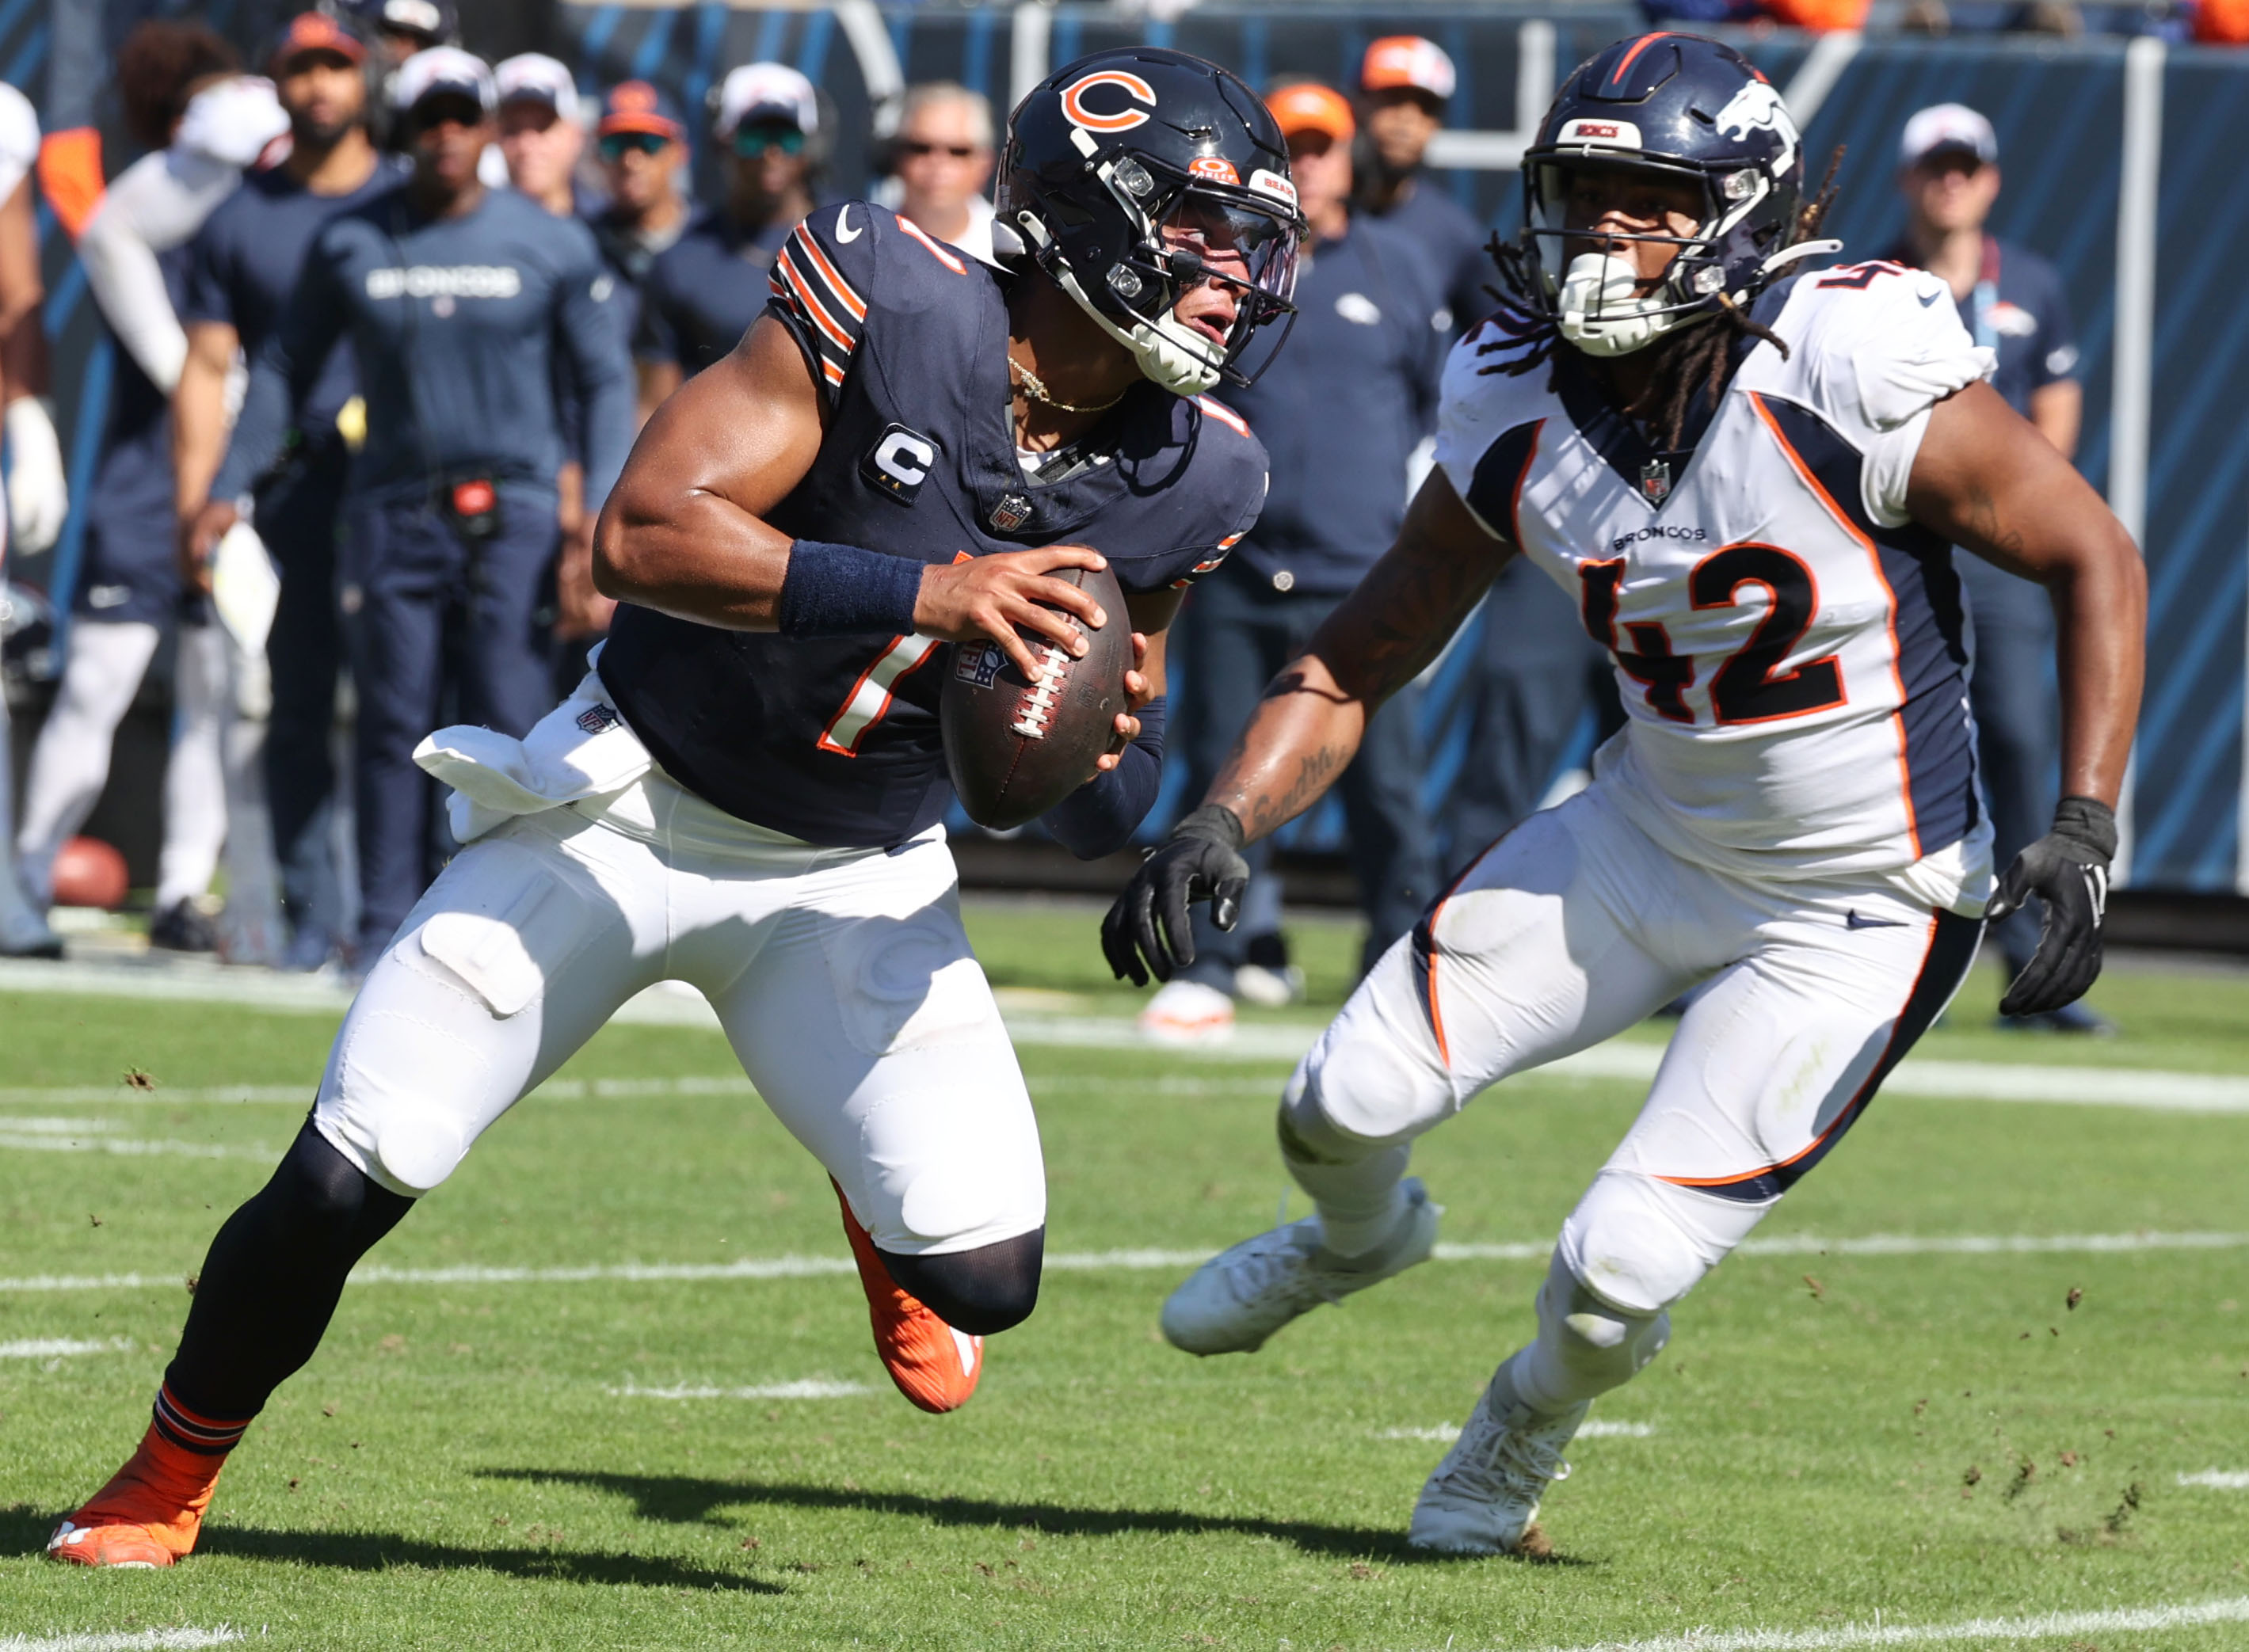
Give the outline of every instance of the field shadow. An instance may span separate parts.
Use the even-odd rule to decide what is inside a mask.
[[[917,1518],[943,1525],[1029,1529],[1050,1535],[1103,1537],[1142,1533],[1180,1534],[1230,1533],[1273,1539],[1310,1553],[1398,1564],[1444,1565],[1452,1559],[1412,1548],[1400,1531],[1200,1513],[1188,1511],[1075,1507],[1050,1503],[925,1496],[910,1492],[848,1490],[831,1485],[534,1469],[477,1470],[481,1477],[586,1487],[629,1498],[642,1518],[675,1524],[712,1524],[719,1507],[750,1505],[855,1511]],[[1573,1566],[1591,1563],[1547,1553],[1522,1563]]]
[[[203,1532],[196,1552],[366,1573],[407,1566],[436,1571],[483,1569],[527,1580],[599,1585],[694,1589],[767,1594],[786,1593],[779,1585],[671,1559],[541,1546],[473,1548],[383,1532],[292,1532],[234,1525],[212,1525]],[[43,1550],[58,1516],[20,1505],[0,1510],[0,1553],[35,1553]]]

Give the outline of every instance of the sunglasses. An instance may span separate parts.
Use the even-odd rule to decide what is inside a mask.
[[[745,127],[738,129],[732,139],[733,154],[743,158],[754,159],[761,157],[770,149],[776,149],[784,155],[794,156],[802,153],[807,139],[800,129],[769,127]]]
[[[599,153],[604,161],[614,162],[622,159],[627,152],[636,152],[646,155],[655,155],[664,152],[673,141],[659,134],[649,133],[619,133],[602,135],[598,141]]]
[[[902,155],[911,158],[923,158],[941,154],[956,160],[968,160],[976,153],[975,147],[966,145],[944,145],[921,141],[901,141],[898,147]]]

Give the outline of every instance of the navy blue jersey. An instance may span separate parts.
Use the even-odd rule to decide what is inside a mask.
[[[564,452],[555,373],[561,356],[587,405],[587,498],[597,504],[616,478],[634,432],[629,364],[609,310],[616,286],[582,223],[555,216],[512,191],[490,190],[471,212],[434,220],[419,215],[403,186],[339,215],[319,232],[283,318],[255,364],[246,403],[212,493],[224,498],[244,491],[278,459],[292,408],[302,405],[338,339],[347,333],[367,408],[367,443],[354,459],[354,486],[364,490],[471,471],[552,486]]]
[[[1217,566],[1255,520],[1266,489],[1265,452],[1240,418],[1206,398],[1181,399],[1142,382],[1094,430],[1028,480],[1016,455],[1007,360],[1006,276],[948,248],[883,209],[851,202],[817,211],[790,236],[775,264],[770,312],[795,336],[827,402],[826,432],[811,470],[767,519],[792,537],[850,544],[929,564],[1063,542],[1090,545],[1108,559],[1128,594],[1183,586]],[[628,605],[619,609],[598,668],[620,710],[672,778],[736,817],[827,847],[869,847],[902,842],[939,819],[950,797],[935,709],[953,650],[918,635],[801,639],[716,628]]]
[[[1378,222],[1418,243],[1439,275],[1453,337],[1463,333],[1496,306],[1487,287],[1496,276],[1486,249],[1491,233],[1439,187],[1436,179],[1425,173],[1417,177],[1403,199],[1378,216]]]
[[[656,245],[616,218],[606,206],[584,216],[603,262],[617,283],[615,297],[620,332],[630,342],[638,338],[644,294],[657,260],[677,238],[677,229],[671,240]]]
[[[794,226],[783,219],[748,231],[722,210],[701,214],[674,243],[655,257],[642,292],[638,327],[633,338],[633,354],[644,360],[677,364],[685,376],[693,376],[728,353],[765,309],[775,256]]]
[[[317,195],[279,168],[246,175],[240,188],[214,210],[190,243],[186,294],[180,318],[183,325],[217,322],[235,327],[246,359],[255,361],[277,327],[316,235],[331,218],[395,187],[402,173],[401,162],[382,160],[361,189],[343,195]],[[356,377],[348,351],[340,345],[331,350],[297,412],[298,426],[313,441],[335,438],[335,415],[356,391]]]
[[[178,613],[186,590],[177,567],[170,399],[141,370],[129,351],[113,345],[114,377],[92,486],[72,501],[72,511],[84,511],[86,528],[72,605],[78,613],[102,620],[163,624]],[[189,255],[184,244],[157,256],[175,312],[183,302]]]
[[[1300,260],[1295,298],[1299,312],[1286,346],[1250,387],[1228,393],[1228,404],[1245,417],[1269,450],[1274,497],[1236,559],[1276,589],[1339,596],[1349,592],[1393,538],[1405,513],[1410,453],[1434,426],[1446,338],[1438,277],[1418,245],[1379,221],[1353,217],[1344,237],[1317,243]]]

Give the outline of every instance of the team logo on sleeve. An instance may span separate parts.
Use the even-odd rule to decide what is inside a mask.
[[[1158,100],[1151,84],[1139,76],[1120,70],[1106,70],[1083,77],[1063,90],[1061,100],[1065,115],[1076,125],[1093,133],[1122,133],[1146,122]],[[1131,106],[1135,104],[1145,106],[1145,109]]]
[[[940,448],[932,439],[894,422],[886,426],[877,442],[862,462],[861,473],[885,496],[910,506],[914,501],[937,459]]]

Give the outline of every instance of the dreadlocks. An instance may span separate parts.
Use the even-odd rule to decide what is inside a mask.
[[[1744,338],[1770,343],[1786,358],[1787,343],[1722,292],[1717,297],[1723,325],[1693,326],[1659,341],[1651,350],[1655,369],[1640,392],[1621,411],[1649,432],[1659,449],[1675,450],[1680,447],[1698,394],[1715,410],[1737,362],[1737,347]],[[1519,376],[1551,360],[1560,336],[1553,323],[1538,317],[1525,299],[1543,278],[1536,254],[1521,243],[1503,243],[1496,232],[1486,250],[1500,271],[1501,287],[1486,289],[1499,301],[1496,338],[1479,346],[1479,356],[1514,350],[1530,339],[1533,346],[1480,367],[1479,372]],[[1840,145],[1833,153],[1819,190],[1799,210],[1786,245],[1816,237],[1838,192],[1835,179],[1844,152]]]

